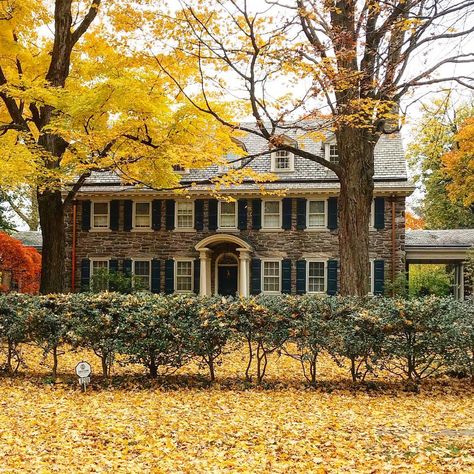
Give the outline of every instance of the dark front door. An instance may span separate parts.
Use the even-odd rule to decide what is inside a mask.
[[[218,293],[225,296],[230,295],[235,296],[237,292],[237,266],[218,266]]]

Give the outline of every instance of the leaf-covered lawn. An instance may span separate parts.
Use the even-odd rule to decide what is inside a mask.
[[[56,385],[46,384],[47,367],[39,367],[39,355],[29,358],[29,374],[0,380],[0,472],[207,472],[444,472],[474,472],[474,408],[472,388],[468,383],[444,380],[422,387],[420,394],[400,391],[400,387],[390,386],[370,390],[352,389],[350,383],[330,383],[341,371],[325,360],[321,369],[326,376],[320,389],[307,389],[301,382],[299,368],[293,361],[283,357],[270,361],[269,378],[270,388],[247,387],[237,379],[244,367],[243,354],[237,353],[228,357],[218,373],[222,384],[206,389],[204,379],[196,378],[197,368],[185,368],[167,384],[143,384],[134,377],[115,379],[118,384],[107,387],[98,381],[83,395],[70,377],[76,362],[85,357],[95,364],[94,356],[69,353],[62,357],[63,376]]]

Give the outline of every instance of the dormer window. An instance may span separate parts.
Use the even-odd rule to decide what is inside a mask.
[[[290,172],[294,170],[294,154],[286,150],[277,150],[272,152],[271,159],[271,172]]]
[[[336,143],[327,143],[325,147],[325,159],[331,163],[335,164],[339,164],[339,155],[338,148]]]
[[[242,167],[246,162],[241,158],[247,153],[247,149],[244,143],[237,139],[232,138],[233,143],[242,150],[243,153],[239,154],[235,153],[231,151],[225,157],[226,164],[220,164],[218,168],[220,173],[224,173],[231,169],[237,169]]]
[[[173,171],[179,174],[185,174],[189,173],[189,168],[186,168],[180,165],[174,164],[176,165],[172,165],[172,167]]]

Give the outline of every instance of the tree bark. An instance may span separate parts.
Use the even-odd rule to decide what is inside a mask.
[[[40,290],[41,294],[55,293],[64,291],[65,285],[64,277],[65,271],[65,250],[64,209],[61,193],[60,191],[38,190],[38,206],[43,239],[42,258],[42,268]]]
[[[340,278],[340,293],[344,295],[363,296],[367,294],[368,286],[369,256],[369,234],[370,214],[374,185],[373,177],[374,173],[374,151],[376,140],[372,140],[367,130],[343,127],[336,132],[336,136],[342,171],[339,177],[340,185],[340,193],[338,202],[339,222]]]

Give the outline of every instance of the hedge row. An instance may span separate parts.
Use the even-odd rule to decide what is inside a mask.
[[[218,297],[170,296],[141,293],[126,295],[116,293],[78,294],[39,296],[15,294],[0,296],[0,343],[5,352],[5,370],[10,373],[17,372],[21,362],[21,344],[35,344],[53,356],[53,377],[58,369],[58,349],[63,345],[92,350],[101,360],[103,375],[107,378],[117,353],[123,355],[119,360],[144,365],[152,378],[164,374],[196,360],[208,367],[211,380],[215,379],[216,367],[224,353],[236,347],[246,348],[248,361],[245,377],[250,381],[254,377],[260,383],[264,378],[270,353],[279,352],[300,361],[305,379],[314,384],[317,380],[318,357],[324,351],[342,366],[349,365],[352,379],[360,382],[370,373],[375,374],[383,370],[414,382],[439,373],[454,373],[469,376],[474,382],[474,306],[472,301],[458,302],[450,298],[429,297],[404,300],[379,297],[361,298],[298,296],[262,296],[235,300]]]

